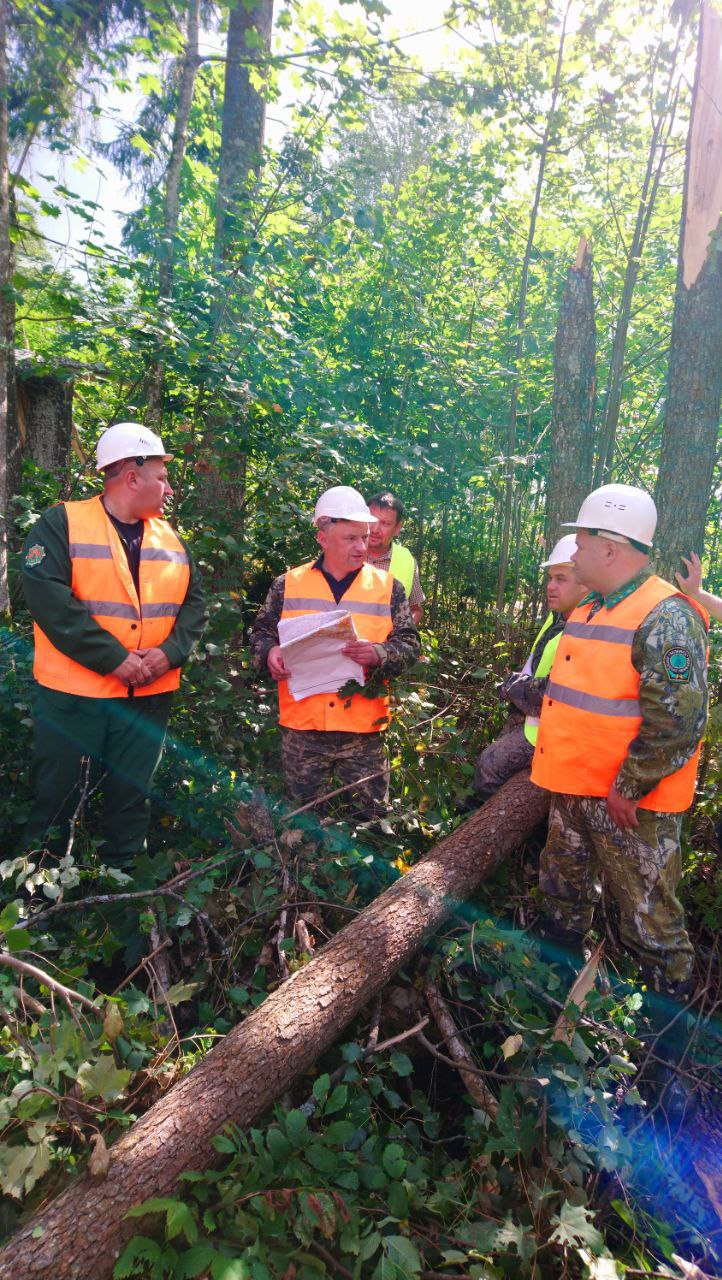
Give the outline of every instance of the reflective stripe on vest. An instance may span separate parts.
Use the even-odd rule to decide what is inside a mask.
[[[708,617],[704,609],[657,576],[652,576],[610,611],[603,607],[588,621],[589,604],[575,608],[562,633],[544,699],[531,775],[536,784],[556,793],[605,797],[615,779],[642,722],[639,699],[640,677],[632,662],[633,639],[644,620],[656,606],[669,597],[680,596],[696,609],[707,626]],[[639,803],[641,808],[662,812],[683,812],[692,802],[700,748],[699,743],[691,759],[679,770],[667,776]]]
[[[187,554],[168,522],[157,517],[144,522],[139,571],[140,598],[136,590],[122,543],[98,496],[87,501],[65,503],[68,522],[68,545],[72,568],[72,595],[82,601],[98,625],[112,634],[127,650],[158,647],[168,638],[186,595],[190,574]],[[59,652],[36,624],[34,674],[39,683],[53,689],[93,697],[128,697],[128,688],[112,675],[102,676]],[[181,671],[174,667],[152,683],[135,689],[135,696],[147,696],[177,688]]]
[[[390,606],[393,581],[391,573],[378,570],[365,563],[338,605],[322,572],[310,563],[288,571],[285,576],[282,619],[345,608],[351,615],[359,638],[375,643],[383,643],[393,629]],[[285,727],[303,730],[341,731],[358,733],[376,732],[389,722],[389,697],[368,698],[356,693],[350,699],[340,699],[336,693],[319,693],[296,701],[290,696],[286,679],[278,682],[279,710],[279,723]]]
[[[335,611],[342,607],[340,602],[338,606],[333,598],[327,599],[319,597],[294,597],[288,600],[288,613],[304,613],[327,612]],[[391,613],[390,603],[372,602],[351,598],[343,596],[343,607],[350,612],[373,616],[390,617]]]
[[[533,673],[534,678],[543,678],[550,673],[561,636],[561,632],[557,632],[555,636],[545,644],[539,663]],[[540,716],[527,715],[524,724],[524,733],[527,740],[531,745],[535,745],[537,739]],[[551,611],[547,616],[534,641],[532,648],[532,655],[539,642],[548,629],[554,624],[554,615]]]
[[[389,571],[403,586],[408,600],[413,586],[415,567],[415,563],[413,555],[406,547],[393,541]]]

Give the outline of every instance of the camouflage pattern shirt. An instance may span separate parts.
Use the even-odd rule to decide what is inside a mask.
[[[637,630],[632,647],[632,663],[640,675],[639,703],[641,707],[642,723],[619,770],[615,787],[624,798],[639,801],[665,777],[683,767],[693,755],[702,736],[707,719],[707,633],[703,620],[693,605],[681,596],[672,596],[655,606]],[[652,573],[646,568],[625,586],[605,598],[591,594],[581,604],[592,602],[609,610],[639,587]]]
[[[381,661],[374,673],[388,679],[399,675],[416,661],[420,654],[420,638],[411,615],[410,608],[403,586],[394,579],[390,605],[391,609],[392,631],[383,643],[374,645]],[[266,671],[268,652],[279,643],[278,626],[284,605],[285,587],[285,575],[281,575],[273,582],[266,599],[252,626],[249,641],[253,664],[258,672]]]

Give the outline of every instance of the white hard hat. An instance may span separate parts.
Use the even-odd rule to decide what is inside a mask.
[[[372,515],[365,501],[360,493],[352,487],[344,486],[335,486],[325,491],[319,498],[315,507],[313,519],[314,524],[318,524],[319,519],[326,517],[336,519],[365,522],[370,524],[377,523],[377,518]]]
[[[583,501],[576,522],[565,522],[565,527],[599,530],[601,534],[608,533],[627,540],[642,544],[645,548],[651,548],[656,528],[657,518],[656,506],[651,496],[641,489],[630,485],[611,483],[596,489]]]
[[[559,539],[553,548],[549,558],[541,564],[544,569],[560,565],[571,564],[572,555],[577,551],[576,534],[568,534]]]
[[[167,454],[160,437],[142,424],[134,422],[122,422],[109,426],[99,438],[96,448],[96,466],[98,471],[102,471],[112,463],[128,458],[143,457],[141,458],[158,457],[166,461],[171,460],[172,455]]]

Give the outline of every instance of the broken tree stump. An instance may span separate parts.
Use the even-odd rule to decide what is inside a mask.
[[[152,1196],[173,1195],[180,1173],[208,1168],[219,1161],[212,1140],[230,1121],[242,1127],[250,1125],[337,1039],[347,1025],[454,910],[535,828],[548,811],[549,795],[532,785],[526,773],[515,776],[485,805],[386,890],[237,1027],[112,1146],[107,1176],[101,1181],[83,1175],[21,1228],[0,1253],[0,1280],[108,1280],[119,1252],[136,1227],[125,1219],[128,1210]]]

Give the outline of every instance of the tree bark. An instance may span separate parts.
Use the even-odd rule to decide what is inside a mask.
[[[275,992],[126,1132],[110,1150],[110,1168],[103,1182],[82,1176],[17,1232],[0,1254],[0,1280],[108,1280],[123,1244],[137,1228],[124,1215],[148,1197],[172,1194],[182,1171],[204,1169],[219,1161],[211,1140],[229,1123],[248,1127],[337,1039],[352,1018],[374,997],[423,942],[545,817],[549,795],[531,785],[525,773],[508,782],[488,803],[389,888]]]
[[[674,83],[681,43],[686,24],[683,18],[680,22],[667,81],[667,86],[660,111],[655,120],[632,239],[627,255],[624,281],[612,346],[594,484],[601,485],[612,470],[615,442],[622,399],[623,373],[632,302],[647,236],[666,159],[669,140],[674,124],[680,85]]]
[[[557,54],[550,106],[540,150],[536,187],[531,212],[521,278],[515,348],[510,366],[513,371],[507,437],[507,463],[504,494],[496,604],[496,632],[500,634],[505,597],[509,552],[509,544],[514,503],[514,464],[512,460],[516,450],[520,365],[523,357],[529,273],[547,161],[552,138],[560,89],[566,34],[566,25],[571,4],[569,0],[564,15]]]
[[[61,378],[56,375],[22,375],[18,380],[18,405],[23,453],[40,467],[55,474],[60,482],[68,475],[72,433],[73,383],[71,378]]]
[[[186,47],[181,73],[171,150],[166,176],[166,186],[164,202],[162,255],[159,261],[159,276],[158,299],[161,308],[172,299],[177,234],[180,212],[180,181],[187,140],[188,128],[199,61],[200,0],[189,0],[186,30]],[[146,419],[150,425],[157,425],[161,422],[164,379],[163,351],[158,349],[148,382]]]
[[[12,277],[12,258],[10,234],[8,127],[8,71],[7,50],[8,0],[0,0],[0,615],[7,613],[10,605],[7,566],[7,547],[10,492],[9,457],[10,438],[9,425],[10,343],[12,333],[12,316],[14,304],[10,296]]]
[[[265,101],[251,83],[251,66],[255,53],[269,53],[273,18],[273,0],[238,0],[229,17],[220,159],[216,201],[214,259],[219,265],[229,254],[240,228],[243,211],[261,168],[265,128]]]
[[[550,439],[550,460],[547,487],[546,520],[546,544],[549,551],[562,532],[562,522],[575,519],[582,500],[591,489],[594,447],[593,427],[596,384],[595,366],[596,352],[595,312],[592,273],[592,256],[586,241],[581,240],[575,264],[568,270],[565,290],[561,301],[555,343],[554,368],[554,390]]]
[[[659,570],[670,578],[679,566],[679,556],[703,549],[706,518],[715,465],[722,396],[722,160],[722,14],[706,0],[701,10],[698,52],[686,156],[685,183],[676,292],[669,361],[665,420],[656,495],[659,517],[656,542]]]

